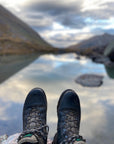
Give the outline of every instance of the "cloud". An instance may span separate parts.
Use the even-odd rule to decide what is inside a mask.
[[[57,16],[62,14],[71,12],[76,11],[74,12],[78,11],[76,12],[80,11],[80,6],[81,6],[79,1],[74,1],[76,2],[72,1],[71,2],[69,1],[64,1],[66,0],[60,1],[61,0],[56,1],[46,0],[43,1],[39,0],[40,1],[32,0],[34,1],[29,1],[29,3],[26,3],[24,6],[24,7],[26,10],[35,11],[35,12],[38,11],[49,14],[50,15]]]
[[[85,24],[82,17],[80,16],[81,12],[80,14],[81,5],[79,1],[77,1],[77,4],[73,2],[72,1],[69,5],[69,2],[62,1],[64,2],[56,1],[57,2],[53,1],[32,1],[27,4],[23,6],[24,11],[27,12],[25,11],[30,11],[31,13],[31,14],[27,16],[32,19],[36,18],[42,20],[42,16],[36,16],[36,12],[37,14],[40,13],[44,17],[50,19],[54,22],[56,22],[60,23],[65,26],[68,27],[75,28],[73,27],[79,28],[83,27]],[[32,18],[31,16],[32,14]]]
[[[46,0],[43,1],[39,0],[40,1],[32,0],[34,1],[30,1],[24,5],[23,4],[23,8],[25,11],[29,11],[32,13],[41,13],[46,17],[47,17],[52,20],[62,24],[63,25],[67,27],[74,28],[81,28],[85,26],[87,24],[83,21],[87,18],[90,17],[94,19],[107,19],[111,16],[113,15],[114,9],[113,11],[114,3],[112,0],[106,1],[108,0],[103,0],[99,1],[97,0],[93,0],[92,2],[88,0],[72,0],[71,2],[69,1],[66,2],[65,0],[61,1],[60,0],[56,1],[52,1],[50,0],[46,1]]]
[[[78,29],[70,29],[70,28],[66,30],[65,28],[61,29],[55,30],[51,32],[47,31],[46,33],[45,31],[40,33],[42,37],[45,37],[45,40],[49,41],[50,43],[54,43],[55,45],[56,46],[61,47],[65,47],[69,46],[73,44],[73,45],[79,42],[83,39],[85,39],[89,38],[95,34],[91,33],[90,32],[88,27],[84,27],[86,28],[81,29],[81,31]]]
[[[47,17],[45,17],[45,15],[41,13],[28,13],[24,15],[23,16],[22,18],[28,23],[32,26],[32,28],[36,30],[37,31],[43,31],[47,29],[49,29],[47,30],[51,29],[53,22],[53,20],[51,18]]]
[[[93,1],[87,0],[59,0],[55,1],[49,0],[26,0],[19,2],[19,0],[17,0],[17,4],[16,6],[16,2],[11,5],[11,0],[5,0],[7,1],[0,0],[4,4],[12,11],[23,20],[29,24],[34,29],[46,40],[55,46],[65,46],[68,44],[73,44],[78,42],[80,42],[74,38],[79,37],[80,37],[80,40],[83,40],[83,38],[95,35],[96,34],[100,34],[104,32],[107,32],[113,34],[114,32],[110,31],[114,28],[114,15],[113,17],[114,9],[113,11],[114,4],[113,0],[100,0],[102,1],[96,0],[91,0]],[[63,38],[61,37],[64,36]]]

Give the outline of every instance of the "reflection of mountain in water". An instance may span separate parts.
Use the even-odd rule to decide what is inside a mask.
[[[33,61],[38,57],[38,53],[37,55],[33,54],[29,55],[14,55],[0,56],[0,83],[2,82],[17,72],[29,64]]]
[[[111,66],[105,66],[106,71],[109,77],[113,79],[114,79],[114,64]]]

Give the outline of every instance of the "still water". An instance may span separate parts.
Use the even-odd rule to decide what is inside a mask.
[[[35,87],[39,87],[43,88],[47,96],[48,104],[48,124],[50,128],[49,137],[53,137],[56,130],[57,121],[56,110],[57,102],[62,92],[66,89],[74,89],[79,96],[81,103],[81,109],[82,113],[80,134],[87,139],[88,144],[108,144],[106,143],[114,144],[114,79],[108,78],[110,77],[106,74],[105,67],[101,64],[94,64],[91,60],[83,58],[83,57],[78,61],[75,54],[71,53],[72,54],[54,55],[43,55],[39,57],[31,64],[23,69],[1,84],[0,85],[0,135],[5,134],[5,133],[10,135],[19,132],[21,132],[22,128],[22,114],[23,104],[27,94],[31,89]],[[76,77],[80,75],[81,74],[89,73],[100,74],[104,76],[103,82],[104,82],[102,86],[98,88],[91,88],[83,87],[75,82]]]

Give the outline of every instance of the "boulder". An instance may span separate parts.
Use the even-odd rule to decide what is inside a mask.
[[[81,75],[74,81],[77,83],[83,86],[88,87],[98,87],[102,85],[103,83],[103,76],[95,74],[83,74],[85,75]]]
[[[94,56],[93,58],[92,56],[92,61],[96,63],[100,63],[104,64],[109,62],[110,60],[108,57],[104,56]]]

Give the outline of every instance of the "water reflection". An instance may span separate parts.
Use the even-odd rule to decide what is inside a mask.
[[[0,83],[9,78],[9,77],[17,72],[29,64],[33,61],[38,57],[38,54],[29,54],[27,55],[8,55],[0,56]]]
[[[34,87],[40,87],[44,89],[46,93],[48,101],[48,123],[50,127],[50,131],[49,136],[52,138],[56,130],[56,121],[57,123],[56,108],[57,102],[61,93],[68,88],[74,89],[78,94],[80,98],[81,102],[82,112],[81,133],[88,141],[88,143],[97,144],[101,143],[106,144],[108,143],[113,144],[114,138],[112,135],[114,134],[114,127],[113,123],[114,119],[114,112],[113,114],[114,106],[114,99],[113,95],[114,91],[113,87],[114,85],[114,81],[108,78],[106,74],[104,66],[100,64],[96,64],[91,62],[92,61],[81,57],[81,60],[75,60],[76,54],[66,54],[64,55],[60,55],[56,56],[52,55],[44,55],[40,57],[31,64],[0,85],[0,100],[1,98],[0,105],[1,109],[0,110],[0,133],[2,134],[6,133],[11,134],[18,132],[22,130],[22,122],[21,118],[22,112],[22,107],[26,96],[29,91]],[[74,79],[79,75],[85,73],[96,73],[104,75],[104,83],[101,87],[97,88],[89,88],[83,87],[75,83]]]

